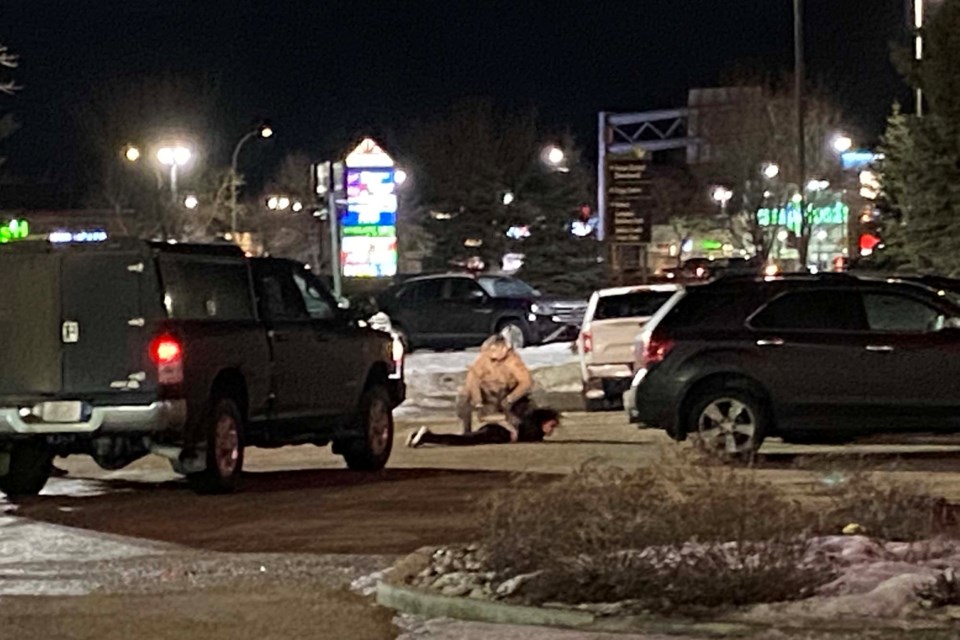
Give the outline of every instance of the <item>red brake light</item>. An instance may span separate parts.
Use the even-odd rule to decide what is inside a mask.
[[[643,366],[648,368],[651,364],[657,364],[663,361],[674,345],[673,341],[662,336],[652,335],[645,345],[643,356]]]
[[[584,353],[592,353],[592,335],[590,331],[585,331],[581,334],[582,344],[582,348]]]
[[[149,348],[150,357],[157,366],[158,382],[162,385],[180,384],[183,380],[183,349],[179,340],[169,335],[162,335],[152,341]]]

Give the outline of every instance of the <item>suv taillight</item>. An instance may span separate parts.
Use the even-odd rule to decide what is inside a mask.
[[[590,331],[585,331],[581,334],[582,346],[583,352],[586,354],[591,353],[593,348],[592,343],[592,335]]]
[[[654,364],[658,364],[663,361],[674,345],[673,341],[655,332],[649,338],[644,346],[642,365],[646,368]]]
[[[172,385],[181,384],[184,378],[183,365],[183,348],[181,342],[173,336],[165,334],[155,338],[150,344],[149,351],[150,358],[157,366],[158,383],[162,385]]]

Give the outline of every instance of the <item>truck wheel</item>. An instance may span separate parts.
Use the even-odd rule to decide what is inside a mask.
[[[42,490],[51,474],[53,456],[44,442],[36,441],[15,442],[9,452],[9,464],[8,473],[0,478],[0,490],[9,498],[14,500],[18,498],[35,496]]]
[[[239,486],[242,470],[244,454],[243,431],[243,420],[242,415],[235,402],[229,399],[221,399],[216,401],[205,422],[206,438],[206,469],[201,472],[188,474],[187,479],[192,489],[197,492],[206,494],[229,493]]]
[[[387,390],[382,386],[375,386],[365,392],[361,399],[358,418],[358,431],[362,433],[361,437],[344,443],[343,456],[349,469],[361,471],[377,471],[385,466],[391,453],[394,435],[394,426],[392,412],[392,404]]]

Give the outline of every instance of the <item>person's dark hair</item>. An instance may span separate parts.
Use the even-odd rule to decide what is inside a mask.
[[[529,420],[533,423],[539,426],[551,421],[555,421],[559,422],[560,418],[560,413],[554,409],[548,408],[538,408],[531,411],[527,418]]]

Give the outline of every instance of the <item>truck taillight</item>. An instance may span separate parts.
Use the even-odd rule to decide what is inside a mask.
[[[582,346],[584,354],[591,353],[593,348],[592,343],[592,335],[590,331],[585,331],[581,334]]]
[[[663,361],[666,356],[674,346],[674,342],[672,340],[656,334],[650,336],[644,346],[643,359],[642,363],[645,368],[649,368],[652,364],[657,364]]]
[[[150,343],[149,352],[151,359],[157,366],[158,382],[162,385],[173,385],[182,383],[184,378],[183,367],[183,350],[181,342],[171,335],[160,335]]]

